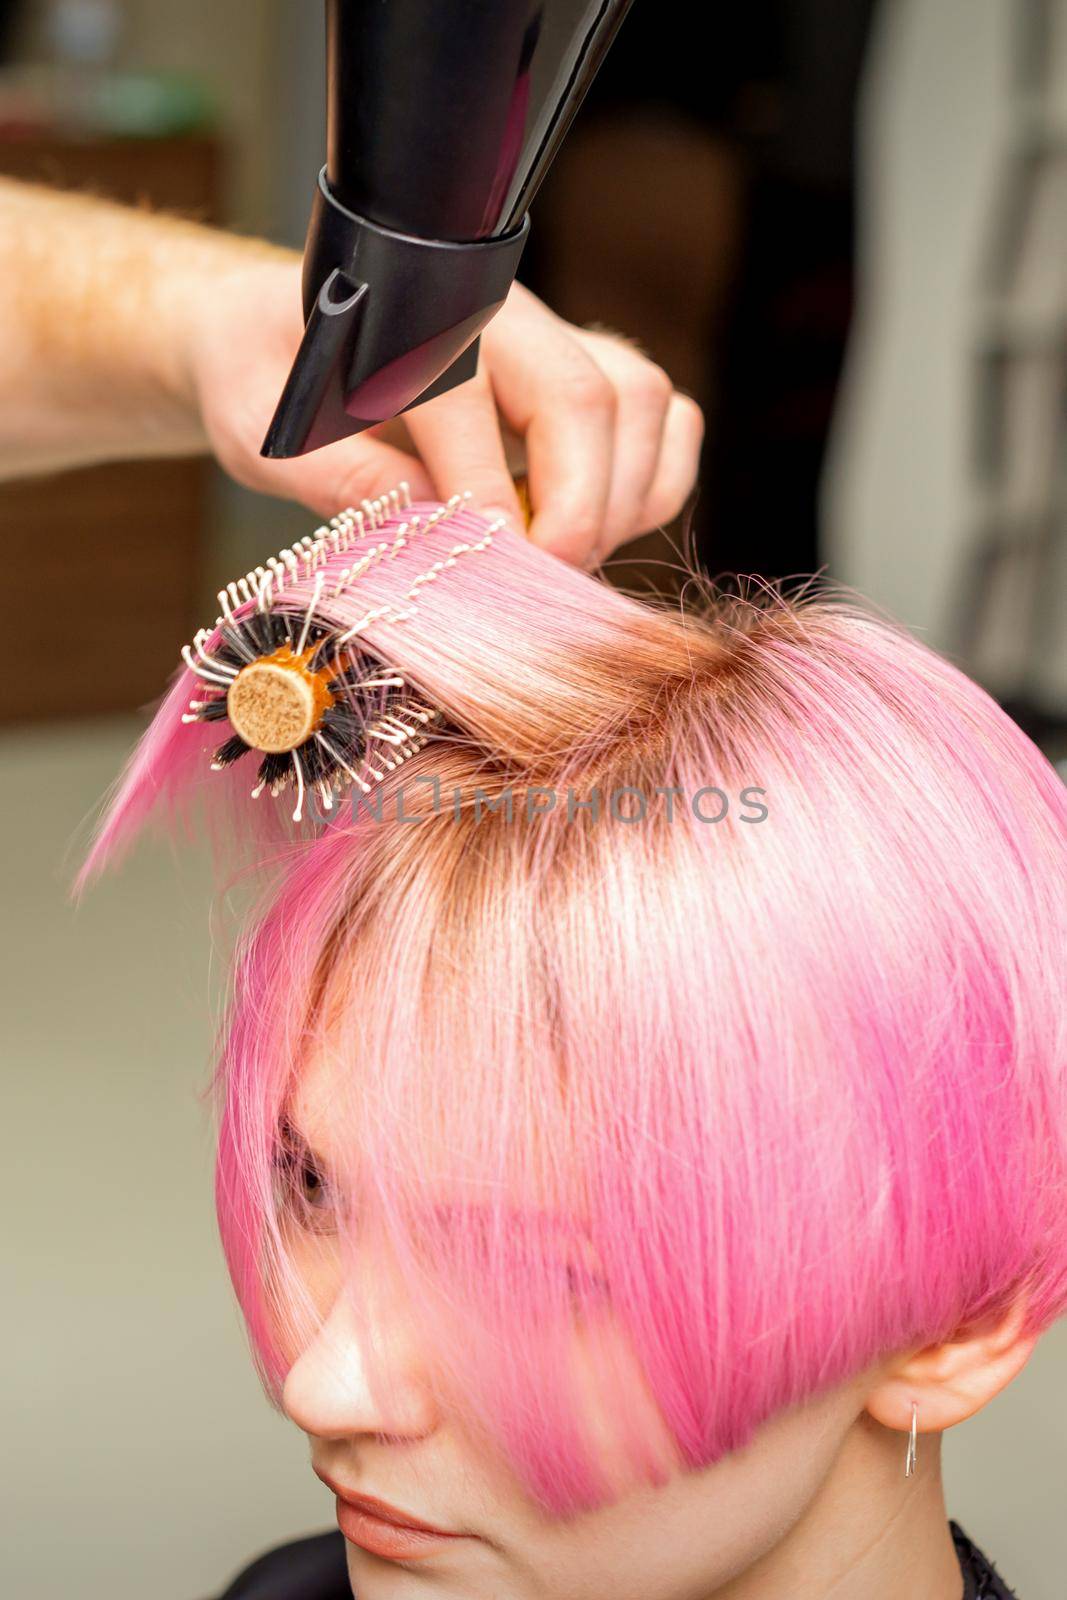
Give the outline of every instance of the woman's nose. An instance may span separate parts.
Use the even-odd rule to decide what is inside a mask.
[[[283,1386],[282,1405],[287,1416],[306,1433],[322,1437],[344,1438],[361,1433],[418,1438],[433,1432],[438,1420],[435,1402],[420,1371],[411,1337],[400,1323],[374,1331],[377,1356],[389,1397],[377,1404],[370,1390],[366,1362],[349,1293],[341,1291],[318,1332],[292,1365]]]

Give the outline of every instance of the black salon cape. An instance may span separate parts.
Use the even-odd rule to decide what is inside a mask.
[[[218,1600],[354,1600],[348,1579],[343,1538],[338,1530],[289,1543],[263,1555],[242,1571]],[[949,1523],[963,1575],[962,1600],[1019,1600],[985,1556],[953,1520]]]

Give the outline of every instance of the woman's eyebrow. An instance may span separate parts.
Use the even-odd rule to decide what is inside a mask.
[[[317,1166],[326,1167],[329,1163],[324,1155],[312,1145],[291,1113],[285,1112],[279,1119],[279,1133],[282,1141],[305,1150]]]

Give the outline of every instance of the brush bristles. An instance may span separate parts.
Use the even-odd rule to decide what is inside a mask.
[[[459,544],[415,576],[398,604],[372,607],[343,629],[329,625],[319,614],[320,604],[354,593],[364,575],[463,508],[470,494],[455,495],[428,514],[413,515],[390,529],[390,537],[364,547],[363,543],[412,506],[406,483],[388,494],[343,513],[218,592],[221,611],[213,630],[201,629],[182,653],[187,666],[199,677],[203,698],[190,700],[183,722],[228,720],[234,733],[215,748],[211,768],[221,771],[254,749],[262,755],[252,797],[268,789],[273,797],[292,785],[298,796],[293,821],[301,820],[307,786],[315,786],[329,810],[334,789],[357,786],[364,794],[424,746],[439,713],[413,693],[405,677],[362,648],[359,637],[373,622],[405,622],[417,613],[419,591],[462,556],[489,548],[504,519],[491,524],[477,541]],[[280,609],[278,601],[294,599],[294,586],[310,584],[313,590],[301,609]]]

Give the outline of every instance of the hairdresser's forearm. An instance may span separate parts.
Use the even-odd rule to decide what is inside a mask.
[[[195,306],[223,279],[284,252],[175,219],[0,179],[0,478],[53,470],[96,461],[197,453],[209,449],[189,365],[189,329]]]

